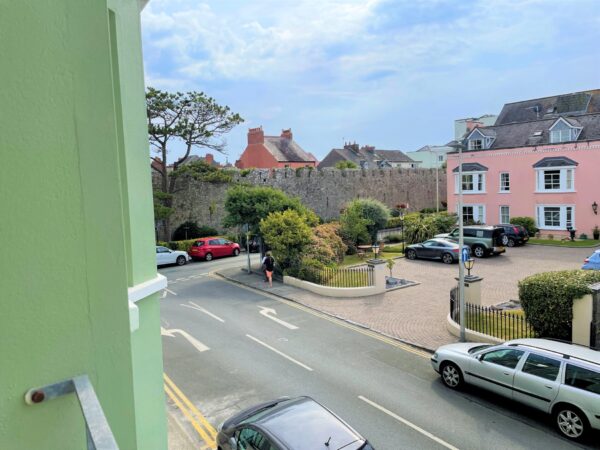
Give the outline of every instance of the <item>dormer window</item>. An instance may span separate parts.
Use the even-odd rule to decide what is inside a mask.
[[[565,119],[561,117],[549,128],[550,134],[550,143],[557,143],[568,142],[577,140],[583,128],[581,127],[575,119]]]
[[[467,150],[477,150],[490,149],[496,137],[496,133],[494,130],[487,128],[474,128],[471,132],[466,138],[467,142]]]
[[[468,150],[479,150],[483,148],[483,140],[481,139],[472,139],[468,141]]]

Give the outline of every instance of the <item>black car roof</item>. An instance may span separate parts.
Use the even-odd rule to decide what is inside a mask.
[[[279,403],[278,405],[244,421],[264,430],[270,435],[274,437],[287,448],[291,450],[321,449],[326,450],[331,450],[343,448],[349,450],[358,449],[366,441],[359,434],[326,408],[321,405],[310,397],[300,397]],[[325,445],[328,441],[329,445]]]

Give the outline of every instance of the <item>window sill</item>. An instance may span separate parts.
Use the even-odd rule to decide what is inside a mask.
[[[567,231],[566,227],[556,227],[542,226],[544,227],[539,227],[540,230],[557,231]]]
[[[512,192],[510,191],[498,191],[499,194],[509,194]]]
[[[463,195],[472,195],[483,194],[487,194],[487,192],[485,191],[462,191]],[[460,194],[459,192],[455,192],[455,195],[459,195]]]
[[[533,192],[536,194],[552,194],[557,193],[555,194],[562,193],[575,193],[578,191],[574,190],[549,190],[541,191],[537,190]]]

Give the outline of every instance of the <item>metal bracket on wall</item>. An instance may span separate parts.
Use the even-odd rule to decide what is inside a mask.
[[[116,442],[93,387],[87,375],[83,375],[52,384],[41,387],[30,389],[25,395],[25,402],[30,405],[34,405],[68,394],[75,392],[77,396],[84,418],[86,427],[87,445],[88,450],[118,450],[118,446]]]

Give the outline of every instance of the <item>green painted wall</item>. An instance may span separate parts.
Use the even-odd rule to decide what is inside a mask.
[[[3,163],[0,168],[0,233],[7,249],[0,257],[1,296],[0,333],[0,449],[80,449],[85,447],[84,423],[74,395],[33,406],[26,406],[22,397],[29,388],[88,373],[121,449],[166,448],[166,436],[157,295],[139,301],[140,329],[130,333],[127,288],[155,276],[151,193],[145,121],[143,76],[137,0],[106,1],[98,0],[0,0],[0,124],[0,150]],[[109,8],[115,13],[111,22]]]

